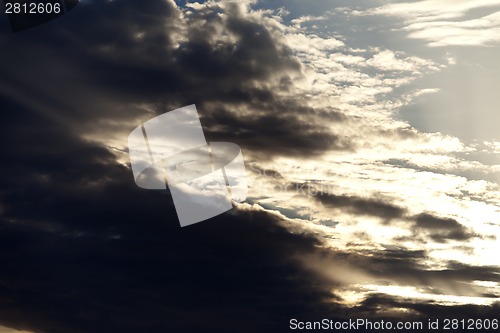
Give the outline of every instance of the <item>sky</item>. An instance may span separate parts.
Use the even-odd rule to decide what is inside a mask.
[[[500,121],[499,104],[500,0],[434,0],[402,1],[292,0],[260,1],[86,0],[61,17],[25,31],[12,33],[6,15],[0,15],[0,96],[2,157],[0,184],[0,333],[169,332],[288,332],[290,318],[306,321],[370,318],[376,320],[427,320],[437,318],[495,318],[500,308],[499,260],[500,208]],[[143,190],[135,185],[128,156],[127,137],[134,128],[157,115],[195,103],[207,140],[238,143],[244,156],[249,186],[247,199],[228,212],[188,227],[180,228],[170,192]]]

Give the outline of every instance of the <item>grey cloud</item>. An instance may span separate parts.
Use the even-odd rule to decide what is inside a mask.
[[[440,242],[445,242],[448,240],[456,240],[461,241],[470,239],[479,236],[475,234],[468,231],[464,226],[454,219],[448,218],[443,218],[435,216],[431,214],[426,213],[422,213],[414,217],[415,227],[431,231],[430,237],[434,240]]]
[[[252,114],[238,114],[237,110],[231,112],[222,107],[211,109],[208,117],[202,119],[202,124],[206,125],[208,138],[219,140],[225,137],[230,139],[251,151],[276,155],[286,155],[307,156],[320,154],[326,151],[337,150],[355,150],[353,143],[347,138],[335,134],[326,126],[312,122],[305,122],[301,117],[314,114],[310,109],[296,105],[282,105],[278,102],[273,105],[269,104],[263,105],[256,115]]]
[[[417,227],[429,229],[441,229],[448,230],[452,231],[463,230],[463,226],[455,220],[450,218],[443,218],[437,217],[427,213],[423,213],[416,216],[415,219]]]
[[[362,272],[363,282],[370,284],[415,287],[430,295],[448,295],[497,298],[498,297],[487,293],[488,288],[481,288],[471,285],[473,281],[496,281],[499,273],[498,267],[492,266],[479,266],[469,265],[453,261],[448,262],[446,269],[433,269],[424,264],[428,258],[425,250],[411,250],[392,245],[380,250],[337,251],[324,253],[322,265],[325,271],[330,270],[337,266],[349,265],[352,271]],[[342,284],[357,283],[348,280]]]
[[[314,197],[316,199],[327,207],[334,208],[342,208],[355,214],[376,216],[385,219],[390,220],[396,218],[400,218],[404,216],[407,211],[403,208],[380,199],[374,198],[363,198],[355,196],[338,195],[323,193],[319,193]]]
[[[312,183],[296,183],[289,189],[303,190],[311,186],[311,190],[304,191],[328,208],[334,208],[343,210],[353,214],[375,216],[380,218],[387,222],[393,219],[401,219],[406,221],[414,234],[413,240],[420,240],[425,243],[427,237],[437,242],[444,243],[450,240],[463,241],[481,236],[470,231],[464,226],[454,219],[438,217],[429,213],[422,213],[414,216],[409,214],[408,209],[394,204],[389,201],[382,198],[365,198],[356,196],[342,195],[338,195],[321,191]],[[398,239],[403,241],[403,238]]]

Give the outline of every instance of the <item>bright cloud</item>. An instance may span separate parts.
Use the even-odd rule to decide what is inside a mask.
[[[468,46],[479,45],[496,45],[500,40],[500,12],[496,11],[500,6],[500,0],[487,0],[481,1],[467,0],[455,1],[447,0],[431,1],[424,1],[390,4],[362,13],[363,15],[367,14],[402,17],[406,23],[402,30],[408,31],[409,38],[422,39],[426,41],[430,47],[440,47],[454,45]],[[491,12],[477,19],[471,12],[480,9]]]

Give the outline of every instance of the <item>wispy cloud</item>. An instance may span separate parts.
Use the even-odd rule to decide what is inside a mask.
[[[497,45],[500,40],[500,12],[498,12],[500,1],[496,0],[489,0],[481,1],[467,0],[455,1],[445,0],[431,1],[424,1],[389,4],[364,12],[357,12],[362,15],[368,14],[400,17],[405,21],[403,30],[408,32],[408,37],[427,41],[429,46],[436,47],[455,45],[462,46],[487,45]],[[474,10],[480,10],[477,14],[473,14]]]

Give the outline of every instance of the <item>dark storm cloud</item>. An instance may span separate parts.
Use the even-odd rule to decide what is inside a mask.
[[[209,25],[219,23],[211,17],[206,26],[197,27],[206,17],[192,17],[191,25],[181,26],[178,10],[165,1],[124,1],[82,3],[78,8],[58,20],[21,34],[0,36],[4,63],[1,69],[0,98],[3,126],[0,137],[2,143],[0,227],[0,324],[30,331],[55,333],[122,332],[231,332],[287,331],[289,315],[311,316],[338,312],[326,301],[335,298],[327,282],[302,268],[295,258],[316,251],[319,240],[306,235],[293,235],[280,225],[277,218],[265,213],[241,211],[222,215],[206,223],[180,229],[169,192],[141,190],[135,186],[130,170],[116,161],[116,157],[103,147],[79,138],[89,129],[107,131],[101,120],[126,121],[141,114],[132,104],[146,103],[158,106],[158,113],[186,104],[197,103],[210,137],[231,139],[233,135],[249,149],[287,154],[319,152],[313,141],[336,147],[338,139],[321,126],[305,125],[297,117],[316,112],[292,101],[284,101],[258,83],[279,76],[279,89],[287,90],[290,84],[289,72],[300,73],[300,65],[284,50],[278,49],[264,26],[237,15],[226,22],[224,27],[240,40],[236,45],[222,45],[214,50],[207,40],[211,36]],[[249,114],[240,120],[235,112],[240,104],[250,111],[266,111],[265,115]],[[176,33],[184,28],[189,29],[187,39],[176,49]],[[233,113],[225,113],[211,107],[215,103],[231,105]],[[265,128],[253,145],[246,132],[256,136],[259,125]],[[216,118],[225,131],[220,132],[212,118]],[[332,114],[332,119],[340,121],[340,115]]]
[[[269,329],[286,331],[289,316],[294,313],[309,315],[325,312],[333,308],[324,302],[333,296],[324,281],[301,269],[294,257],[313,252],[320,241],[307,235],[293,235],[280,225],[278,219],[263,212],[237,211],[188,228],[180,228],[168,192],[143,190],[136,187],[129,169],[115,162],[112,154],[104,148],[83,142],[48,119],[11,101],[1,94],[2,106],[15,111],[3,113],[8,124],[0,134],[0,140],[10,144],[2,146],[4,161],[0,166],[2,177],[0,181],[2,210],[0,225],[0,324],[37,332],[64,333],[161,331],[166,332],[234,332],[236,326],[240,332],[256,332]]]
[[[301,77],[302,66],[263,23],[244,15],[234,6],[228,6],[226,18],[215,14],[220,8],[194,12],[181,18],[180,10],[167,1],[150,1],[146,3],[124,0],[112,2],[90,2],[82,4],[75,10],[54,22],[20,34],[7,35],[0,39],[4,61],[11,65],[0,70],[4,77],[16,78],[5,82],[9,88],[28,96],[43,95],[43,104],[77,132],[106,131],[111,124],[137,118],[145,113],[136,105],[144,104],[151,105],[158,114],[186,105],[197,104],[208,134],[215,139],[233,140],[246,150],[277,155],[311,155],[334,149],[354,149],[348,138],[338,136],[320,122],[326,118],[330,121],[342,121],[346,118],[334,110],[315,110],[305,106],[298,99],[282,96],[294,83],[292,77]],[[221,33],[236,41],[213,42]],[[24,97],[43,108],[34,97]]]
[[[0,167],[0,172],[8,176],[1,179],[0,261],[3,265],[0,274],[0,324],[40,332],[63,333],[163,331],[174,332],[234,332],[236,326],[239,332],[288,332],[288,320],[293,317],[313,320],[343,318],[360,314],[370,316],[378,312],[368,304],[354,310],[330,302],[339,298],[331,292],[334,284],[302,268],[295,258],[307,255],[319,257],[326,255],[318,252],[319,240],[310,236],[289,233],[276,218],[263,212],[240,211],[186,228],[180,228],[168,192],[142,190],[136,187],[129,169],[115,162],[108,150],[82,141],[50,120],[9,100],[6,96],[2,96],[2,105],[13,111],[3,114],[8,124],[0,134],[0,142],[10,142],[3,147],[5,162]],[[426,271],[417,263],[426,256],[423,251],[409,252],[398,248],[369,254],[336,253],[335,257],[359,264],[378,277],[404,280],[416,277],[426,282],[425,274],[440,274]],[[455,265],[442,275],[450,280],[455,278],[487,280],[493,278],[493,271]]]
[[[293,317],[315,320],[378,313],[368,305],[349,310],[328,301],[338,299],[331,291],[333,284],[302,268],[294,259],[306,255],[322,257],[317,249],[321,241],[306,235],[290,234],[275,217],[263,212],[238,211],[186,228],[180,228],[168,192],[142,190],[136,187],[129,169],[114,162],[114,156],[101,147],[83,142],[48,119],[22,107],[2,96],[2,105],[13,111],[3,115],[9,125],[0,134],[0,140],[10,142],[2,148],[6,162],[0,165],[0,172],[9,176],[1,179],[0,261],[3,265],[0,274],[0,323],[12,327],[40,332],[61,333],[164,331],[189,332],[233,332],[236,326],[239,332],[288,332],[288,320]],[[495,277],[495,271],[456,264],[445,272],[426,272],[418,263],[426,254],[421,251],[410,252],[400,249],[388,249],[368,254],[338,253],[334,256],[360,265],[381,279],[417,280],[424,284],[440,274],[446,279],[489,280]]]

